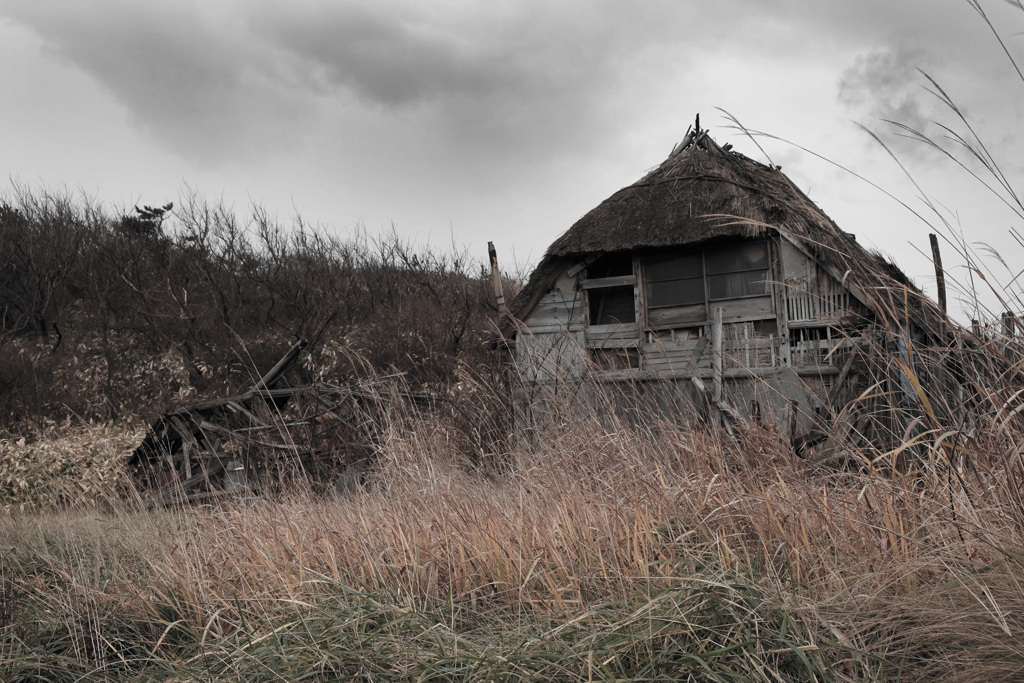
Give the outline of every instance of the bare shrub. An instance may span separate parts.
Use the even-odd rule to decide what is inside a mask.
[[[246,220],[189,192],[177,204],[116,216],[85,199],[19,188],[3,200],[0,222],[0,375],[6,405],[0,405],[0,428],[31,417],[59,419],[71,412],[85,418],[110,419],[127,415],[151,417],[184,397],[236,393],[246,388],[297,338],[311,339],[315,353],[318,345],[336,343],[366,358],[376,371],[405,373],[410,384],[443,393],[463,366],[482,367],[498,360],[485,344],[493,311],[482,267],[464,251],[445,253],[408,244],[394,233],[372,238],[362,231],[344,240],[298,219],[285,228],[258,206]],[[172,380],[151,365],[155,357],[179,363],[185,374]]]

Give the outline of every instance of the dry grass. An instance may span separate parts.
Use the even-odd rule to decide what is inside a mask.
[[[5,513],[22,512],[33,509],[50,509],[69,505],[108,503],[112,496],[119,497],[130,485],[124,470],[124,455],[144,437],[145,428],[140,425],[109,422],[97,424],[84,424],[77,420],[58,424],[49,424],[26,437],[0,439],[0,507]]]
[[[741,445],[717,433],[683,432],[655,424],[630,428],[584,417],[551,428],[537,446],[511,453],[504,472],[483,471],[454,453],[445,423],[394,421],[382,444],[380,474],[366,491],[341,499],[321,499],[299,489],[284,497],[153,513],[122,507],[5,517],[0,522],[0,669],[11,680],[173,676],[303,680],[359,677],[370,680],[421,678],[663,680],[689,677],[709,680],[1018,679],[1024,674],[1021,509],[1005,488],[1007,471],[835,472],[799,461],[775,431],[758,428],[741,434]]]

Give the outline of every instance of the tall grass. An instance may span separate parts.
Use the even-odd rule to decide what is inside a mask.
[[[517,444],[504,454],[501,468],[471,460],[451,446],[458,434],[453,421],[398,413],[382,419],[378,474],[365,490],[340,498],[319,497],[300,485],[277,497],[150,513],[129,505],[0,518],[0,669],[9,680],[65,680],[154,677],[313,680],[335,679],[608,680],[845,680],[963,678],[1017,679],[1024,674],[1021,509],[1010,489],[1011,451],[998,453],[969,469],[835,471],[795,457],[787,439],[770,427],[743,428],[735,440],[717,431],[686,431],[654,421],[619,422],[605,413],[584,415],[574,406],[572,420],[552,420],[534,445]],[[932,463],[947,463],[941,440],[934,440]]]

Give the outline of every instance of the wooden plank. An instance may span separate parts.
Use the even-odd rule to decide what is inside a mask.
[[[570,318],[579,313],[573,310],[576,302],[569,301],[569,302],[560,301],[542,305],[538,305],[524,321],[525,322],[538,318],[550,316],[556,316],[564,318]]]
[[[697,372],[693,371],[692,367],[684,367],[677,365],[662,370],[647,364],[643,370],[633,369],[614,371],[596,374],[593,379],[601,383],[624,381],[662,381],[668,379],[687,379],[696,376],[706,381],[713,381],[713,371],[710,365],[710,359],[705,355]],[[723,381],[739,379],[754,380],[765,380],[779,375],[784,372],[791,372],[797,376],[811,379],[837,375],[841,371],[834,366],[809,366],[800,368],[777,367],[723,368],[722,373]],[[537,383],[544,384],[544,380]]]
[[[516,349],[516,361],[520,371],[526,382],[542,382],[576,378],[582,373],[585,362],[585,349],[582,343],[583,333],[559,333],[529,335],[521,334]]]
[[[540,325],[535,327],[531,326],[528,332],[524,332],[520,334],[544,335],[545,334],[570,333],[582,333],[586,327],[583,323],[574,323],[567,326],[562,324],[548,324]]]
[[[753,337],[748,339],[727,339],[723,340],[722,345],[723,351],[744,351],[750,349],[772,349],[773,343],[769,337]]]
[[[945,279],[939,246],[936,234],[930,233],[929,237],[933,261],[934,270],[936,275],[936,285],[939,305],[943,314],[947,314],[947,305]]]
[[[634,323],[603,325],[589,325],[586,330],[586,348],[611,348],[618,346],[625,348],[638,345],[640,338],[639,324]]]
[[[644,350],[662,350],[667,353],[682,351],[691,352],[695,349],[704,347],[708,342],[707,336],[693,339],[670,339],[660,340],[644,343]]]
[[[603,288],[619,286],[628,286],[633,285],[637,282],[635,275],[618,276],[583,280],[580,285],[582,289],[586,290],[598,288]]]
[[[719,307],[714,309],[714,318],[711,337],[712,351],[712,398],[717,410],[717,405],[722,399],[722,324],[722,308]],[[721,419],[721,415],[719,411],[716,414],[716,421]]]
[[[638,338],[605,337],[595,338],[588,335],[586,343],[586,348],[593,349],[635,348],[641,345]]]
[[[219,460],[214,460],[207,466],[202,466],[202,471],[183,481],[175,481],[170,483],[165,488],[146,499],[146,506],[151,508],[157,505],[165,505],[171,502],[178,496],[201,483],[209,481],[209,477],[215,475],[222,469],[223,465]]]
[[[732,323],[776,319],[776,314],[771,295],[760,297],[749,297],[712,302],[712,306],[723,308],[723,323]],[[704,304],[690,306],[648,310],[647,315],[648,323],[651,329],[662,329],[672,327],[693,327],[707,324],[709,320],[707,316],[707,308]]]
[[[581,298],[577,292],[556,292],[545,295],[522,322],[533,334],[560,331],[581,326],[585,323]]]
[[[698,305],[647,310],[647,318],[649,326],[654,329],[674,326],[679,327],[683,326],[704,325],[707,320],[707,308],[703,303]]]
[[[535,326],[539,320],[546,318],[554,318],[565,324],[574,321],[582,321],[584,317],[582,308],[578,306],[574,308],[572,305],[562,303],[536,308],[524,322],[531,327]]]
[[[775,318],[775,312],[772,306],[771,296],[747,297],[734,299],[715,301],[710,304],[714,307],[723,309],[722,318],[725,323],[744,321],[755,319]]]
[[[226,409],[228,403],[235,402],[244,405],[258,397],[273,399],[289,397],[302,393],[306,389],[285,387],[285,388],[262,389],[257,391],[251,391],[244,394],[224,398],[212,399],[191,405],[185,408],[168,413],[167,415],[190,415],[195,413],[203,414],[220,409]]]
[[[499,319],[504,317],[506,313],[504,297],[501,278],[496,255],[496,250],[492,241],[488,241],[488,250],[492,273],[492,283],[496,304]]]
[[[534,317],[532,314],[530,320],[524,321],[528,331],[535,331],[538,327],[553,326],[558,326],[564,329],[575,324],[583,324],[581,319],[574,320],[570,311],[548,311]]]
[[[634,305],[635,317],[639,328],[644,330],[649,329],[649,324],[647,316],[646,288],[642,284],[645,280],[645,269],[642,258],[638,255],[634,254],[632,258],[633,273],[638,277],[639,286],[634,287]],[[642,368],[644,360],[641,355],[640,362]]]
[[[255,439],[223,426],[217,425],[204,420],[199,423],[199,427],[206,433],[218,434],[226,437],[229,439],[240,441],[248,444],[261,446],[278,450],[301,453],[308,453],[310,448],[296,444],[283,443],[276,443]],[[210,447],[211,453],[215,455],[218,460],[225,456],[219,450],[216,445],[211,443]]]
[[[271,427],[264,422],[238,402],[232,401],[225,405],[234,412],[240,413],[248,417],[253,424],[261,428],[266,428]]]
[[[538,305],[531,313],[531,315],[542,315],[555,313],[562,314],[581,314],[582,311],[581,300],[578,296],[573,298],[564,299]]]
[[[813,255],[808,247],[804,245],[803,240],[783,228],[776,226],[779,233],[795,247],[816,263],[842,285],[862,304],[870,310],[873,310],[870,300],[859,286],[845,277],[847,274],[838,272],[838,270],[831,265],[818,261]]]
[[[838,317],[827,316],[816,319],[808,319],[790,322],[789,326],[792,330],[825,327],[842,327],[844,324],[842,319]]]

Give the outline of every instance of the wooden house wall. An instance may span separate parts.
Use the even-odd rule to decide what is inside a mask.
[[[790,328],[812,325],[836,324],[854,310],[852,306],[855,302],[849,290],[799,248],[786,239],[780,239],[782,278],[786,301],[785,314]]]
[[[544,296],[523,322],[523,329],[517,335],[515,350],[516,363],[522,378],[527,383],[550,382],[579,377],[586,367],[585,337],[585,320],[581,303],[581,295],[577,292],[553,292]]]
[[[769,296],[712,302],[713,308],[722,308],[722,367],[723,395],[738,414],[773,421],[783,428],[810,429],[816,414],[833,410],[857,398],[867,384],[862,362],[843,371],[850,354],[864,354],[865,340],[850,336],[848,323],[853,318],[867,319],[869,312],[844,285],[803,250],[783,237],[772,241]],[[587,290],[554,291],[544,296],[523,322],[523,329],[516,337],[516,359],[524,384],[582,381],[591,362],[590,356],[614,349],[629,349],[635,366],[595,373],[601,384],[616,383],[624,407],[615,413],[628,414],[628,405],[645,406],[688,420],[706,417],[708,396],[702,396],[690,378],[699,377],[706,383],[713,377],[712,325],[708,321],[679,322],[676,328],[661,310],[659,319],[648,319],[643,305],[642,259],[634,259],[637,284],[637,324],[587,325]],[[564,276],[558,281],[564,290],[572,280]],[[639,396],[637,387],[646,387]]]

